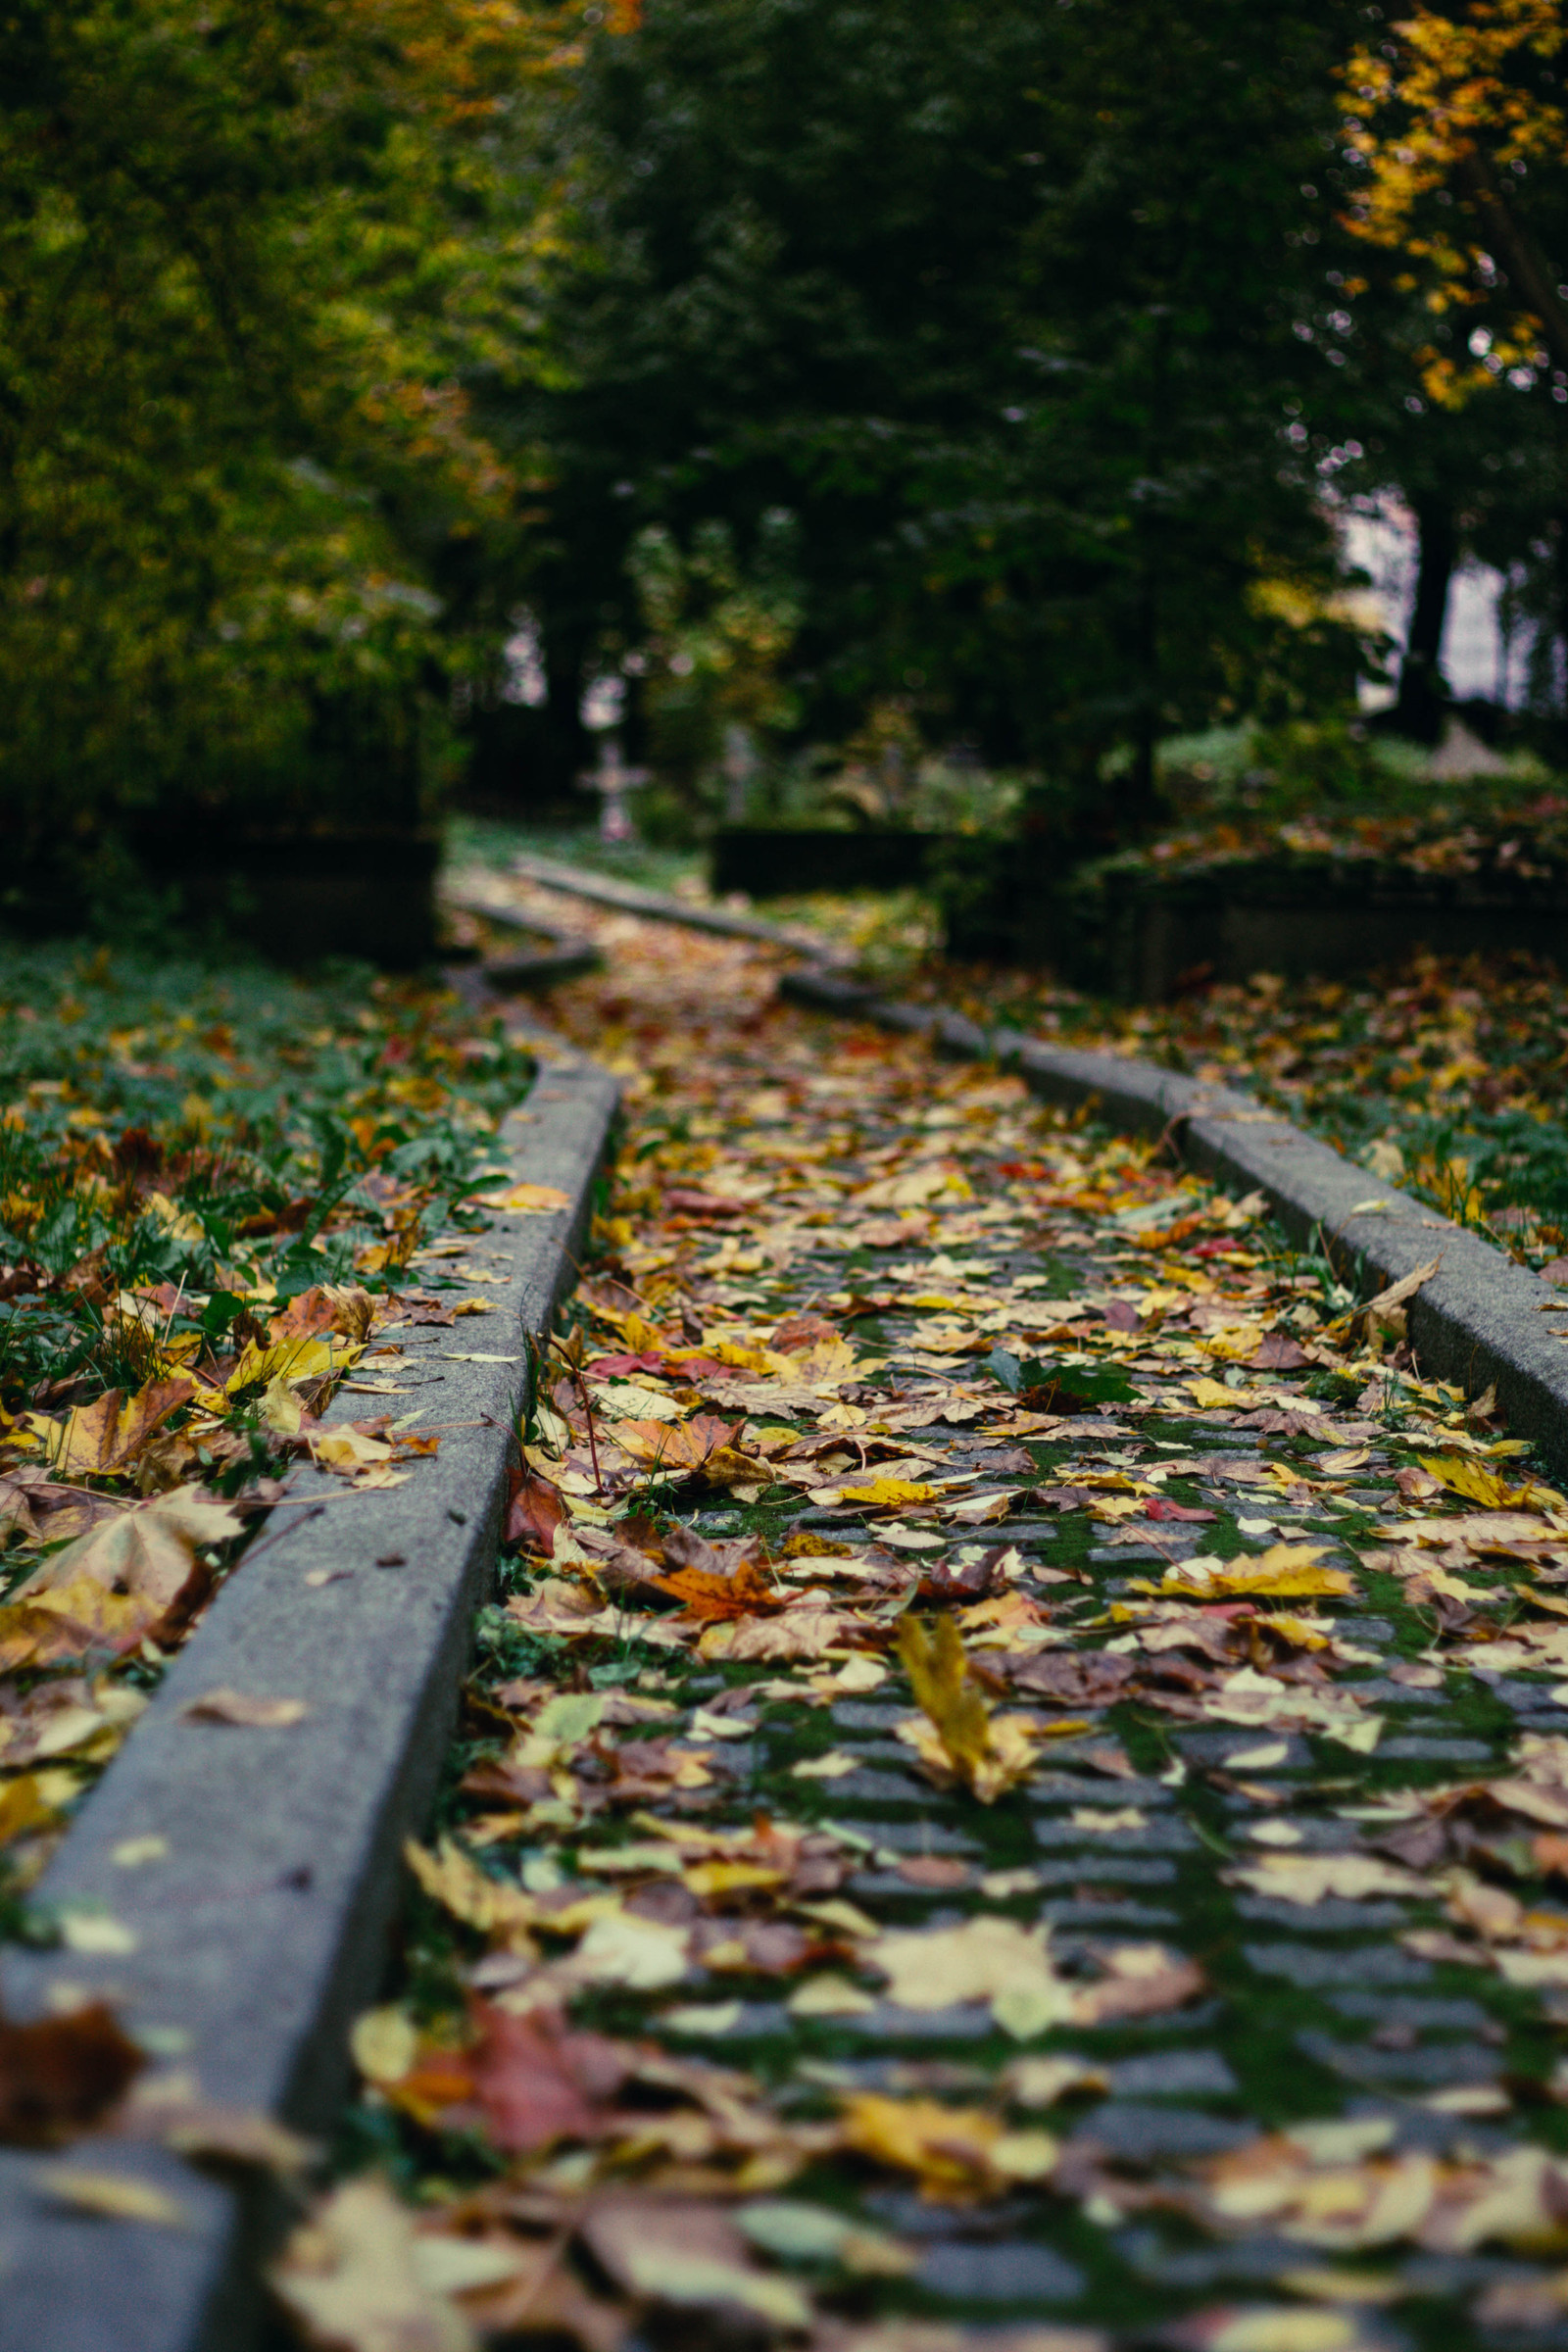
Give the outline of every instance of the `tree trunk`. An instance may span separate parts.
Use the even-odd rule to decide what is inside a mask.
[[[1461,159],[1455,176],[1487,225],[1513,287],[1532,312],[1557,365],[1568,369],[1568,312],[1556,291],[1555,274],[1518,225],[1504,200],[1490,163],[1478,150]]]
[[[1456,560],[1456,536],[1452,512],[1445,500],[1416,500],[1415,511],[1419,534],[1419,554],[1416,592],[1394,713],[1396,731],[1423,742],[1437,742],[1448,697],[1440,660],[1449,588]]]

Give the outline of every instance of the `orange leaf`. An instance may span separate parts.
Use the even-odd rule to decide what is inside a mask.
[[[661,1590],[683,1601],[691,1615],[706,1620],[737,1619],[760,1611],[774,1611],[784,1605],[783,1597],[775,1592],[765,1572],[751,1562],[743,1562],[733,1575],[716,1574],[690,1567],[650,1580]]]
[[[654,1421],[625,1420],[616,1424],[614,1436],[624,1450],[657,1474],[662,1472],[691,1476],[701,1471],[717,1451],[735,1445],[745,1420],[726,1422],[712,1415],[698,1414],[689,1423],[675,1424]]]

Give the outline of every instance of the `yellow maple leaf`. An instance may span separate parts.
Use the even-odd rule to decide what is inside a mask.
[[[857,1486],[847,1486],[839,1490],[840,1500],[871,1506],[896,1508],[934,1500],[943,1490],[933,1484],[888,1477],[873,1477],[869,1482]]]
[[[328,1336],[314,1335],[302,1338],[288,1338],[260,1347],[253,1341],[247,1342],[221,1391],[231,1398],[253,1384],[269,1387],[279,1378],[291,1383],[319,1378],[352,1367],[363,1351],[361,1346]]]
[[[393,1447],[385,1441],[368,1436],[351,1425],[313,1435],[309,1441],[312,1456],[320,1466],[351,1476],[379,1467],[390,1461]]]
[[[994,1717],[969,1666],[958,1633],[951,1618],[939,1618],[931,1630],[906,1615],[899,1624],[898,1646],[916,1699],[933,1730],[911,1725],[911,1741],[926,1768],[939,1780],[960,1780],[981,1802],[989,1804],[1027,1776],[1034,1758],[1032,1728],[1017,1717]]]
[[[21,1417],[27,1434],[24,1443],[39,1447],[46,1465],[69,1479],[90,1476],[121,1476],[132,1466],[137,1455],[174,1410],[194,1396],[195,1384],[183,1376],[150,1382],[130,1396],[116,1389],[58,1419],[31,1412]]]
[[[1314,1544],[1294,1545],[1282,1543],[1251,1558],[1241,1558],[1228,1562],[1190,1560],[1168,1569],[1161,1583],[1161,1592],[1217,1596],[1296,1597],[1350,1594],[1357,1589],[1348,1571],[1321,1565],[1318,1556],[1325,1547]]]
[[[0,1785],[0,1848],[22,1836],[52,1826],[58,1818],[55,1807],[45,1795],[43,1776],[28,1774]]]
[[[965,1199],[973,1197],[970,1183],[956,1169],[945,1167],[926,1167],[881,1178],[853,1195],[858,1208],[905,1208],[920,1206],[939,1197]]]
[[[539,1916],[536,1904],[521,1888],[501,1884],[481,1871],[450,1838],[443,1838],[435,1856],[411,1838],[404,1846],[405,1859],[423,1890],[459,1920],[491,1936],[522,1956],[530,1956],[535,1951],[529,1932]]]
[[[474,1204],[502,1213],[549,1214],[570,1206],[569,1196],[559,1188],[535,1183],[519,1182],[505,1190],[470,1196]]]
[[[1544,1511],[1568,1507],[1568,1499],[1555,1491],[1531,1481],[1522,1488],[1511,1488],[1497,1473],[1472,1457],[1448,1457],[1420,1458],[1420,1468],[1449,1491],[1486,1508]]]
[[[978,2195],[998,2194],[1020,2180],[1046,2179],[1056,2160],[1057,2142],[1040,2130],[1010,2132],[999,2117],[982,2109],[954,2109],[928,2098],[901,2100],[874,2093],[860,2093],[847,2100],[842,2123],[845,2145],[881,2163],[917,2176],[927,2198],[966,2201]]]
[[[1183,1383],[1200,1408],[1228,1410],[1243,1408],[1257,1401],[1256,1394],[1244,1389],[1231,1388],[1209,1377],[1203,1377]]]

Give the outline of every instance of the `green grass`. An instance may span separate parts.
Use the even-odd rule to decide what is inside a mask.
[[[495,1127],[531,1082],[531,1059],[437,987],[379,979],[354,966],[308,985],[256,964],[221,966],[0,947],[0,1403],[12,1414],[47,1391],[75,1403],[136,1377],[111,1307],[119,1293],[169,1287],[169,1337],[220,1342],[250,1307],[276,1306],[316,1284],[354,1280],[374,1291],[404,1279],[411,1251],[456,1214],[493,1153]]]

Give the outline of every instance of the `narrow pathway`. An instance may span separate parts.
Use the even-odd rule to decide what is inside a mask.
[[[546,2331],[609,2352],[622,2340],[777,2338],[857,2352],[942,2352],[974,2330],[1010,2352],[1157,2343],[1190,2352],[1335,2352],[1568,2343],[1568,2066],[1556,2056],[1568,2007],[1568,1506],[1488,1416],[1409,1364],[1397,1298],[1358,1316],[1322,1262],[1149,1150],[1039,1108],[1016,1082],[775,1004],[770,952],[611,915],[589,920],[609,969],[558,992],[551,1017],[626,1077],[631,1110],[617,1183],[513,1509],[515,1551],[422,1881],[404,1981],[355,2035],[366,2086],[349,2141],[423,2201],[406,2285],[434,2346]],[[396,2218],[365,2178],[326,2201],[279,2273],[284,2297],[318,2343],[392,2341],[330,2330]]]

